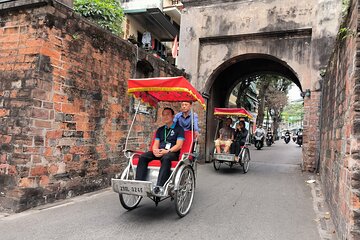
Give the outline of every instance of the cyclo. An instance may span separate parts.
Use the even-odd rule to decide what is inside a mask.
[[[193,201],[194,195],[196,175],[196,168],[198,153],[198,143],[194,136],[194,131],[185,131],[185,138],[180,152],[179,159],[175,159],[171,163],[171,174],[169,178],[163,186],[164,191],[160,194],[153,191],[153,187],[155,186],[161,164],[160,160],[153,160],[149,163],[146,181],[135,180],[137,167],[140,155],[145,152],[135,150],[127,149],[130,133],[135,121],[140,105],[139,100],[126,140],[125,146],[123,151],[125,156],[128,160],[128,164],[119,176],[111,180],[112,189],[119,194],[120,203],[125,209],[130,210],[135,209],[138,205],[143,197],[148,197],[154,201],[156,206],[162,201],[168,198],[175,201],[175,207],[177,214],[181,217],[185,216],[190,210]],[[128,79],[128,92],[137,98],[151,106],[156,107],[158,102],[181,102],[186,101],[193,102],[197,101],[205,110],[205,105],[204,100],[195,88],[183,77],[171,77],[167,78],[130,79]],[[151,142],[150,151],[152,146]]]
[[[250,152],[248,147],[249,143],[249,132],[248,134],[245,146],[241,146],[241,150],[239,155],[239,159],[237,162],[235,159],[235,154],[231,152],[229,153],[223,153],[224,146],[221,146],[222,153],[217,153],[215,147],[214,150],[213,157],[212,157],[214,169],[219,171],[221,164],[225,164],[229,166],[229,167],[233,167],[234,165],[238,164],[242,167],[243,173],[247,173],[249,168],[250,156]],[[217,116],[218,122],[216,130],[215,139],[219,136],[220,125],[224,118],[230,117],[247,118],[248,120],[252,119],[252,115],[246,109],[242,108],[214,108],[214,116]]]

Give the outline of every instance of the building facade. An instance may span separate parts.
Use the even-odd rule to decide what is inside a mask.
[[[175,60],[172,54],[174,40],[179,37],[181,17],[181,10],[183,6],[181,1],[175,0],[121,0],[121,4],[124,9],[125,19],[123,24],[124,38],[144,49],[163,59],[175,64]]]

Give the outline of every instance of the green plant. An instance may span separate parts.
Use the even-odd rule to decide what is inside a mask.
[[[354,31],[346,27],[342,27],[344,28],[340,28],[338,34],[339,38],[342,40],[343,40],[349,37],[353,37],[357,34]]]
[[[76,40],[80,39],[80,35],[78,33],[74,33],[72,36],[73,39]]]
[[[346,16],[348,13],[350,6],[350,0],[342,0],[342,16],[343,18],[346,17]]]
[[[122,24],[124,17],[124,13],[122,8],[120,5],[120,1],[116,0],[74,0],[74,7],[75,11],[79,13],[83,16],[95,22],[104,28],[119,36],[122,34]]]
[[[321,70],[320,68],[320,76],[323,77],[327,74],[326,73],[327,69],[326,68],[322,68]]]

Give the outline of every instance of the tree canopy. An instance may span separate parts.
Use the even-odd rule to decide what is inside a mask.
[[[293,123],[300,121],[301,121],[304,115],[304,111],[303,104],[302,102],[294,102],[296,103],[292,103],[286,106],[282,114],[282,117],[286,122]]]
[[[261,75],[257,82],[257,87],[259,90],[258,98],[259,102],[258,115],[257,120],[257,124],[261,124],[264,120],[265,110],[268,111],[272,118],[277,118],[280,122],[280,115],[283,109],[287,104],[288,99],[287,95],[289,87],[292,83],[291,81],[278,75],[273,75],[269,74],[267,75]]]
[[[74,0],[74,7],[75,11],[79,13],[86,18],[87,18],[104,28],[119,36],[122,34],[122,24],[124,17],[124,13],[119,0]]]

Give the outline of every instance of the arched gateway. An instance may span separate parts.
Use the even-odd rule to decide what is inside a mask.
[[[259,54],[245,54],[231,59],[219,66],[210,77],[205,87],[204,91],[209,97],[207,106],[206,137],[206,152],[205,150],[206,160],[210,160],[209,157],[213,147],[212,139],[214,138],[216,126],[216,121],[213,116],[214,107],[226,107],[227,101],[232,90],[239,82],[254,74],[271,74],[280,75],[292,81],[301,89],[302,88],[298,78],[292,69],[285,63],[269,55]]]
[[[207,157],[209,153],[210,140],[213,135],[212,116],[211,112],[214,107],[224,107],[226,95],[240,78],[255,73],[273,73],[284,76],[293,81],[302,91],[310,90],[311,94],[304,99],[304,129],[303,168],[310,171],[316,169],[318,137],[318,114],[320,102],[321,70],[326,67],[339,25],[339,9],[342,4],[335,0],[319,0],[301,1],[289,0],[259,1],[247,1],[243,0],[233,1],[224,0],[220,1],[205,0],[201,1],[185,0],[180,35],[180,54],[178,62],[180,68],[184,68],[190,75],[192,84],[209,95],[207,119],[203,119],[206,123]]]

